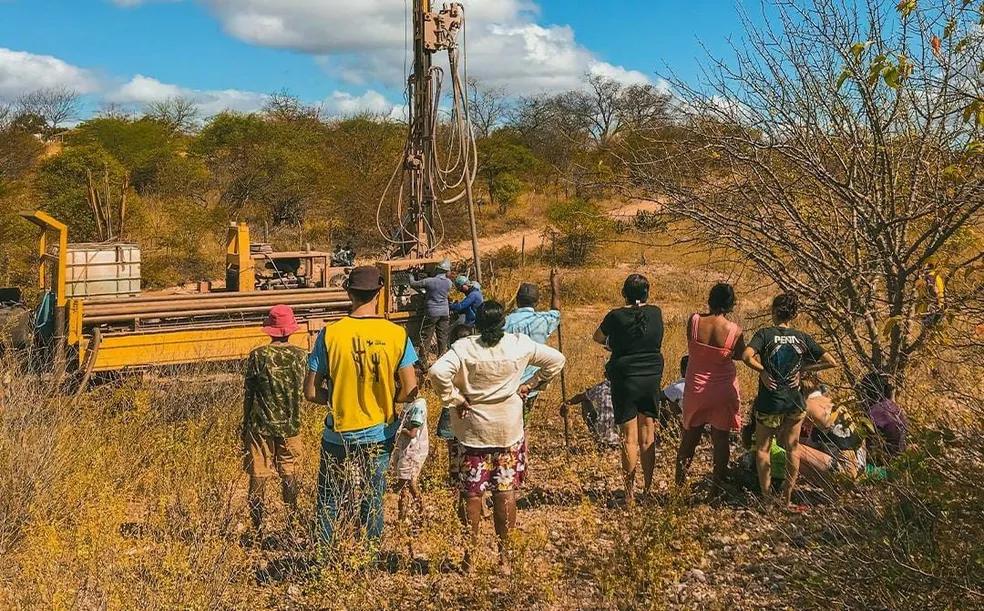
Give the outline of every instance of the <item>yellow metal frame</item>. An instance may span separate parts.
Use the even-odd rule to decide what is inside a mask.
[[[42,229],[38,249],[38,287],[55,293],[58,307],[64,307],[67,301],[65,288],[66,280],[67,252],[67,226],[41,211],[20,212],[21,217]],[[58,251],[57,255],[47,254],[48,238],[49,232],[57,233]],[[55,287],[50,286],[51,271],[49,267],[52,263],[55,267]]]
[[[227,290],[234,290],[238,292],[253,292],[255,285],[254,263],[251,256],[250,247],[250,233],[247,222],[238,222],[230,225],[227,236],[226,278],[228,283],[229,270],[235,267],[238,271],[235,287],[226,286]]]
[[[56,349],[56,361],[64,363],[67,347],[74,347],[70,353],[74,361],[77,354],[77,367],[92,359],[90,372],[105,372],[137,367],[185,364],[239,359],[270,340],[259,324],[227,325],[209,329],[149,329],[132,332],[102,334],[99,342],[91,342],[84,328],[85,300],[80,298],[67,298],[65,289],[68,245],[67,226],[43,212],[21,212],[22,217],[41,229],[38,247],[38,282],[41,289],[53,292],[57,298],[56,315],[62,325]],[[229,226],[226,266],[239,268],[231,290],[254,292],[254,263],[251,256],[249,228],[244,222]],[[401,325],[413,325],[421,313],[393,311],[393,273],[417,267],[436,265],[440,259],[406,259],[376,263],[384,281],[378,308],[378,314]],[[289,338],[290,343],[311,350],[318,331],[342,316],[340,312],[323,317],[299,321],[300,329]],[[46,252],[54,240],[58,242],[58,254]]]
[[[92,368],[94,372],[113,371],[136,367],[188,364],[241,359],[255,348],[269,343],[270,337],[263,332],[261,326],[239,327],[182,331],[174,330],[103,336]],[[289,339],[289,343],[310,351],[317,334],[324,325],[319,321],[306,321]],[[84,341],[79,348],[80,362],[85,362],[89,346]]]

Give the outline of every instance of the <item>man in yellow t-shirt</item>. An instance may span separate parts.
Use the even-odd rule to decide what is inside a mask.
[[[341,517],[341,508],[356,484],[362,486],[357,495],[360,500],[359,522],[370,542],[377,543],[383,531],[383,495],[385,491],[385,477],[399,424],[395,405],[412,399],[416,395],[417,383],[414,366],[417,356],[405,329],[378,316],[377,307],[382,280],[377,269],[371,265],[354,268],[344,285],[352,302],[351,315],[321,330],[308,360],[308,373],[305,383],[305,396],[309,401],[329,406],[324,428],[319,472],[317,507],[317,530],[319,541],[324,544],[333,544],[334,529]],[[350,462],[359,469],[358,481],[350,481]]]

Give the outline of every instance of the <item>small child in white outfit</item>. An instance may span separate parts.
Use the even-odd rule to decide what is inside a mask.
[[[397,436],[394,456],[397,479],[396,490],[400,493],[399,502],[399,520],[406,521],[409,517],[411,498],[419,515],[423,515],[423,502],[418,482],[423,465],[429,452],[426,399],[418,398],[412,402],[406,403],[400,420],[401,424]]]

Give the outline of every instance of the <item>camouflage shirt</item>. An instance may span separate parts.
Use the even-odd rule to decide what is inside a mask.
[[[307,368],[307,353],[302,348],[284,343],[270,343],[252,351],[247,359],[245,377],[244,428],[269,436],[280,437],[292,437],[300,433],[300,408],[303,396],[303,386]]]

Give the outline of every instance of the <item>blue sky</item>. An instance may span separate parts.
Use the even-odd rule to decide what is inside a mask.
[[[10,99],[31,88],[61,83],[86,93],[91,107],[107,101],[137,107],[173,94],[196,98],[209,113],[225,106],[246,110],[259,106],[263,94],[286,88],[308,102],[322,102],[331,110],[345,112],[364,108],[379,111],[400,103],[405,53],[403,44],[404,4],[401,0],[0,0],[0,99]],[[464,0],[469,16],[468,46],[471,74],[516,94],[571,88],[587,70],[629,82],[655,79],[668,66],[687,79],[695,75],[695,58],[702,55],[698,39],[723,52],[727,36],[739,34],[734,1],[711,0],[689,3],[665,0],[624,0],[615,4],[566,0]]]

